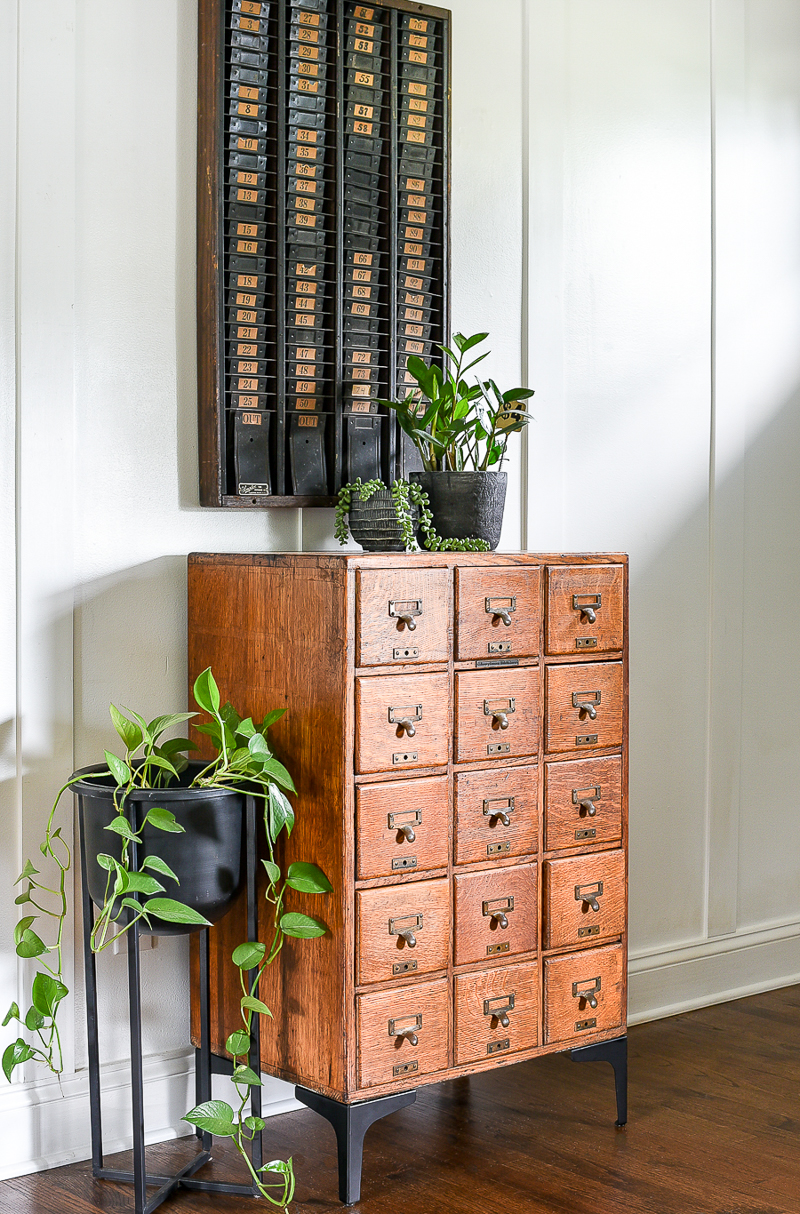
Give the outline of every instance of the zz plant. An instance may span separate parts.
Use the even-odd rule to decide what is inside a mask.
[[[17,1020],[34,1038],[19,1037],[3,1051],[2,1067],[8,1081],[17,1067],[32,1059],[60,1077],[64,1064],[56,1013],[69,992],[64,980],[64,930],[68,911],[67,876],[71,867],[71,850],[54,820],[63,794],[81,779],[112,779],[114,816],[105,828],[121,840],[117,856],[101,853],[94,857],[107,874],[104,899],[91,934],[92,950],[98,954],[142,920],[151,928],[154,920],[191,926],[208,926],[208,921],[191,907],[167,896],[158,876],[179,879],[162,858],[148,854],[134,871],[129,862],[129,844],[143,842],[127,811],[127,798],[136,789],[168,788],[188,766],[187,753],[198,748],[186,738],[163,739],[165,732],[198,715],[194,713],[168,714],[147,722],[140,714],[110,706],[112,721],[124,747],[124,758],[105,750],[106,769],[74,776],[57,792],[39,851],[54,875],[47,878],[28,858],[16,883],[24,887],[15,902],[33,910],[15,925],[16,954],[39,964],[31,986],[31,1003],[24,1015],[13,1002],[2,1024]],[[273,1016],[267,1005],[257,996],[261,975],[278,955],[287,936],[308,939],[324,935],[328,928],[319,920],[284,907],[289,890],[320,895],[333,889],[325,874],[314,864],[295,861],[284,874],[274,854],[281,833],[291,834],[295,812],[285,792],[297,792],[287,768],[275,758],[268,741],[268,730],[286,711],[275,709],[257,726],[250,717],[242,718],[229,702],[222,706],[218,687],[209,667],[195,680],[195,702],[212,720],[195,727],[211,739],[216,754],[194,777],[188,787],[247,792],[261,800],[269,858],[261,860],[267,876],[266,897],[273,918],[270,944],[247,940],[234,950],[231,959],[240,972],[242,1027],[230,1034],[225,1047],[233,1060],[237,1107],[215,1099],[189,1110],[184,1119],[205,1132],[230,1138],[241,1154],[262,1197],[284,1209],[292,1199],[295,1183],[291,1159],[271,1161],[256,1173],[245,1146],[266,1126],[263,1120],[246,1113],[251,1088],[262,1082],[248,1064],[254,1015]],[[153,806],[142,820],[158,831],[185,833],[171,811]],[[52,943],[47,944],[32,926],[40,918],[50,923]]]
[[[415,535],[416,526],[412,511],[412,504],[419,509],[419,527],[424,536],[424,548],[429,551],[486,551],[490,548],[487,542],[476,538],[465,539],[441,538],[434,527],[428,494],[416,483],[399,478],[392,483],[390,490],[401,535],[406,551],[415,551],[417,547]],[[339,491],[335,515],[334,537],[343,545],[348,542],[347,518],[354,497],[366,502],[379,491],[386,491],[387,487],[379,480],[363,482],[359,479],[342,487]]]

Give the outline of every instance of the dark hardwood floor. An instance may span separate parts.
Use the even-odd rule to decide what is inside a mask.
[[[573,1064],[567,1055],[554,1056],[480,1076],[420,1089],[417,1103],[374,1125],[365,1140],[363,1198],[355,1210],[371,1214],[800,1214],[800,985],[631,1029],[629,1122],[626,1131],[615,1131],[612,1072],[608,1064]],[[338,1210],[335,1141],[330,1126],[308,1110],[271,1119],[264,1136],[267,1158],[293,1154],[298,1177],[297,1214]],[[131,1190],[92,1179],[89,1164],[83,1163],[0,1184],[1,1214],[110,1214],[130,1209]],[[224,1214],[256,1208],[250,1200],[182,1193],[162,1207],[166,1214],[192,1214],[211,1210]],[[171,1172],[196,1149],[192,1139],[149,1148],[149,1160]],[[219,1177],[239,1179],[238,1161],[222,1145],[210,1169]]]

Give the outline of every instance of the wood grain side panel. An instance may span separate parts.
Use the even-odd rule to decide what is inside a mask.
[[[455,965],[462,965],[483,961],[494,955],[500,964],[508,957],[521,953],[536,951],[538,943],[537,918],[537,873],[535,863],[490,871],[479,871],[456,875],[454,879],[455,895]],[[507,922],[506,928],[492,911],[505,911]],[[509,901],[513,899],[513,909],[509,908]]]
[[[447,978],[402,988],[359,995],[357,1000],[359,1076],[359,1086],[363,1088],[398,1080],[406,1087],[414,1086],[415,1076],[444,1071],[449,1063],[449,1038],[448,1025],[450,998]],[[412,1030],[417,1036],[416,1044],[397,1032],[405,1028]]]
[[[543,936],[545,949],[556,949],[582,943],[588,945],[620,934],[625,930],[627,909],[625,855],[621,849],[546,861],[543,866],[544,908]],[[592,898],[596,901],[597,909],[590,903]]]
[[[403,864],[411,865],[410,871],[416,872],[447,866],[449,835],[448,825],[449,811],[448,780],[443,776],[359,786],[356,792],[357,877],[361,880],[392,876],[403,871]]]
[[[295,827],[289,840],[282,836],[278,854],[284,867],[296,859],[314,862],[324,870],[335,888],[332,894],[317,896],[288,892],[285,907],[321,918],[330,927],[327,936],[311,941],[289,939],[262,981],[261,996],[274,1013],[274,1021],[262,1021],[262,1064],[267,1071],[331,1091],[344,1092],[345,1002],[351,983],[344,963],[346,923],[351,875],[345,868],[345,837],[353,822],[344,812],[344,763],[347,621],[344,573],[304,568],[199,564],[189,561],[189,679],[191,684],[202,669],[211,664],[223,698],[258,720],[271,708],[287,707],[287,714],[269,731],[274,753],[291,771],[298,790]],[[222,1054],[227,1036],[238,1025],[240,991],[229,955],[247,936],[243,899],[211,934],[212,1048]],[[259,938],[269,943],[273,930],[268,907],[259,899]]]
[[[502,859],[536,852],[538,847],[538,767],[526,766],[500,770],[458,772],[455,777],[455,811],[456,819],[455,858],[457,864]],[[508,820],[508,826],[502,821],[503,814]]]
[[[446,877],[434,880],[387,886],[358,892],[356,896],[357,938],[357,982],[362,985],[406,975],[406,965],[415,966],[413,972],[421,974],[446,969],[449,957],[450,935],[450,910],[449,885]],[[404,938],[399,932],[410,931],[410,937]]]
[[[511,758],[518,755],[533,755],[537,753],[539,738],[539,669],[534,667],[515,669],[498,669],[458,672],[455,677],[456,693],[456,762],[462,762]],[[506,713],[506,728],[501,727],[501,718],[491,715],[495,711]]]
[[[545,846],[547,850],[581,847],[586,848],[619,840],[622,836],[622,756],[604,756],[600,757],[545,764]]]
[[[544,967],[545,1044],[569,1042],[578,1046],[591,1034],[624,1027],[625,1020],[624,949],[622,943],[602,948],[578,952],[562,957],[545,959]],[[592,1008],[589,998],[596,1000],[597,1008]]]
[[[506,966],[473,974],[458,975],[455,979],[455,1064],[460,1065],[506,1055],[538,1045],[538,968],[536,963]],[[504,1026],[501,1019],[507,1016],[508,1024]]]
[[[451,587],[452,577],[447,569],[423,569],[399,570],[398,569],[366,570],[358,572],[357,642],[356,661],[358,666],[389,665],[396,663],[441,663],[449,660],[452,635]],[[407,621],[398,617],[403,613],[410,615]]]
[[[549,667],[546,674],[545,743],[548,753],[589,750],[621,745],[623,738],[624,694],[622,662],[567,665]]]
[[[536,566],[524,569],[507,566],[499,569],[457,568],[456,573],[456,607],[457,625],[456,656],[458,660],[489,658],[502,655],[529,656],[539,653],[541,626],[541,569]],[[508,610],[508,625],[498,613],[492,611],[492,607]]]
[[[432,674],[381,676],[356,679],[356,772],[365,773],[444,765],[448,762],[450,713],[448,675]],[[406,716],[420,718],[413,721],[411,735],[395,722]]]
[[[546,579],[546,652],[551,655],[622,650],[624,635],[623,605],[625,568],[622,564],[614,566],[583,566],[567,565],[548,568]]]

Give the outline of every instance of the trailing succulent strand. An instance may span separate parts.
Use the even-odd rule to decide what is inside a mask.
[[[412,505],[419,509],[419,527],[424,537],[424,548],[429,551],[452,551],[456,552],[489,551],[489,544],[484,540],[475,538],[461,539],[439,537],[434,527],[428,494],[416,483],[399,478],[393,482],[390,488],[398,524],[406,551],[411,552],[417,549],[415,520],[412,511]],[[347,520],[353,498],[357,495],[360,501],[367,501],[377,492],[388,488],[382,481],[374,480],[362,483],[360,479],[340,488],[335,514],[334,537],[343,545],[347,543],[349,536]]]
[[[33,1043],[20,1036],[3,1051],[2,1067],[8,1081],[23,1062],[36,1060],[60,1078],[65,1063],[56,1021],[58,1007],[69,992],[64,982],[63,939],[67,911],[66,876],[71,866],[71,852],[54,820],[62,795],[80,780],[112,778],[114,816],[105,828],[120,839],[119,856],[101,853],[94,858],[107,874],[104,898],[91,934],[91,949],[98,954],[142,920],[151,928],[154,919],[191,926],[208,926],[208,920],[183,902],[160,896],[166,891],[157,876],[179,879],[160,856],[146,855],[136,871],[129,864],[129,844],[143,844],[143,825],[169,833],[184,833],[184,828],[166,808],[150,807],[137,831],[128,811],[130,794],[137,789],[167,788],[187,768],[186,752],[198,748],[186,738],[161,739],[166,731],[198,714],[169,714],[147,722],[137,713],[110,708],[113,724],[126,749],[124,759],[105,750],[106,769],[72,777],[59,791],[49,815],[40,852],[55,868],[55,881],[49,885],[29,859],[15,884],[26,884],[15,902],[34,908],[15,926],[16,955],[40,964],[31,986],[31,1006],[23,1017],[16,1002],[9,1009],[2,1026],[16,1020],[35,1037]],[[245,1113],[253,1087],[262,1085],[259,1075],[248,1065],[253,1015],[273,1016],[257,994],[262,973],[278,956],[286,937],[308,939],[325,935],[328,927],[320,920],[283,907],[288,890],[320,895],[333,889],[326,875],[314,863],[292,862],[284,875],[274,855],[280,833],[291,834],[295,813],[285,791],[297,792],[288,770],[274,757],[267,738],[268,730],[287,710],[269,711],[259,726],[222,701],[210,667],[195,680],[194,699],[211,720],[195,727],[210,738],[217,754],[193,779],[189,787],[249,793],[261,800],[269,858],[262,860],[267,880],[265,898],[273,913],[271,942],[247,941],[233,950],[232,963],[239,969],[242,992],[240,1009],[243,1026],[228,1036],[226,1048],[232,1059],[238,1107],[213,1099],[189,1111],[184,1119],[207,1133],[231,1138],[242,1157],[261,1196],[284,1210],[292,1199],[296,1185],[291,1161],[273,1160],[256,1171],[245,1146],[266,1126],[262,1119]],[[40,917],[50,921],[54,943],[48,945],[31,926]]]

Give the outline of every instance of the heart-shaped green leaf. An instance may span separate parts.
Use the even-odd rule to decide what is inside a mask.
[[[248,1066],[241,1065],[235,1068],[231,1078],[234,1083],[245,1086],[263,1086],[260,1077]]]
[[[282,791],[274,784],[269,785],[268,810],[269,829],[272,840],[276,841],[282,829],[286,828],[287,834],[290,834],[294,823],[294,812],[290,803]]]
[[[289,867],[287,877],[287,884],[292,888],[301,892],[317,894],[331,892],[333,887],[327,877],[316,865],[305,862],[294,862]]]
[[[9,1082],[15,1067],[32,1058],[32,1052],[31,1048],[22,1038],[18,1038],[16,1041],[7,1047],[3,1054],[2,1061],[2,1068]]]
[[[281,879],[281,872],[280,868],[275,862],[267,860],[261,860],[270,881],[274,886]]]
[[[228,1053],[235,1057],[246,1056],[249,1052],[251,1041],[250,1037],[244,1030],[235,1030],[227,1039],[225,1048]]]
[[[217,1100],[211,1100],[197,1106],[186,1114],[183,1119],[204,1131],[217,1136],[234,1136],[236,1132],[233,1109],[225,1102]]]
[[[145,821],[154,827],[168,833],[185,833],[185,828],[176,821],[175,816],[171,811],[160,807],[152,807],[148,811],[145,817]]]
[[[25,1018],[25,1025],[30,1031],[35,1031],[41,1028],[45,1022],[45,1018],[39,1010],[34,1006],[29,1008]]]
[[[157,872],[173,880],[179,885],[180,883],[178,878],[169,865],[162,859],[156,856],[148,856],[142,861],[141,868]]]
[[[307,915],[297,912],[287,912],[281,916],[280,925],[286,935],[305,939],[326,935],[327,929],[323,923]]]
[[[14,934],[15,946],[19,944],[25,931],[29,928],[36,918],[36,916],[26,916],[17,923],[15,927]]]
[[[136,723],[127,719],[112,703],[109,710],[116,731],[125,745],[128,752],[133,752],[141,745],[143,738],[142,730]]]
[[[241,969],[248,970],[256,968],[262,960],[266,952],[266,945],[260,942],[245,942],[236,947],[232,954],[232,962]]]
[[[131,777],[130,769],[127,764],[112,753],[105,749],[104,753],[107,765],[118,787],[127,785]]]
[[[154,878],[145,873],[137,872],[129,872],[127,876],[127,892],[136,893],[142,893],[146,895],[153,895],[164,891],[163,885]]]
[[[16,947],[16,954],[22,958],[33,958],[48,952],[48,948],[36,933],[27,928],[22,934],[19,942]]]
[[[260,726],[260,732],[264,733],[268,729],[282,717],[286,713],[287,709],[285,708],[277,708],[266,714]]]
[[[240,1002],[242,1009],[270,1016],[272,1019],[272,1014],[267,1005],[260,1000],[253,996],[249,995],[242,997]]]
[[[27,880],[40,873],[32,864],[30,860],[26,860],[23,870],[13,885],[16,885],[25,880]]]
[[[34,977],[31,990],[31,997],[34,1007],[45,1016],[52,1016],[57,1006],[69,992],[65,985],[51,975],[40,971]]]
[[[6,1027],[12,1019],[21,1020],[20,1011],[16,1002],[12,1002],[12,1003],[2,1022],[2,1027]]]
[[[193,909],[173,899],[156,897],[149,899],[145,905],[147,912],[165,921],[185,925],[211,926],[210,921]]]
[[[211,715],[219,715],[220,703],[220,693],[210,667],[207,667],[198,677],[195,682],[193,691],[195,699],[200,708]]]
[[[266,1124],[262,1118],[250,1115],[244,1119],[243,1123],[247,1128],[253,1132],[262,1132]]]
[[[133,831],[126,817],[119,813],[116,818],[110,823],[105,826],[104,829],[112,832],[127,840],[140,843],[142,838]]]
[[[263,771],[268,774],[282,786],[292,792],[297,793],[293,780],[286,768],[276,758],[272,757],[263,764]]]

